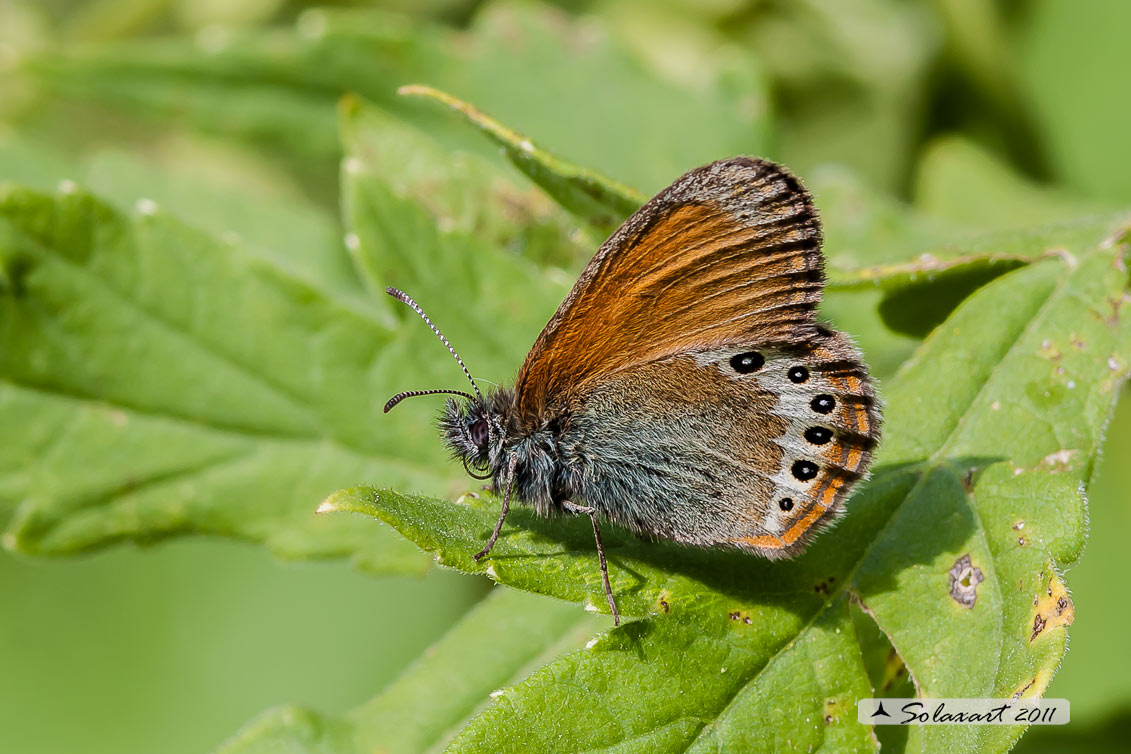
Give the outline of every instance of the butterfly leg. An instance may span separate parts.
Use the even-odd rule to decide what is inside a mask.
[[[597,512],[593,507],[577,505],[569,501],[562,501],[563,508],[568,512],[578,514],[585,514],[589,516],[592,524],[603,582],[604,590],[614,621],[614,626],[619,626],[620,616],[612,593],[607,564],[597,518]]]
[[[509,511],[511,489],[518,457],[512,454],[509,460],[505,485],[503,502],[500,514],[493,531],[485,547],[478,553],[474,556],[474,560],[478,561],[485,557],[491,550],[495,544],[499,536],[506,517]]]

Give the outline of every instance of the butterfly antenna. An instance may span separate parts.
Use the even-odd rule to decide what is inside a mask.
[[[440,389],[432,389],[430,390],[423,390],[405,391],[393,396],[384,406],[383,412],[387,413],[404,399],[418,396],[438,394],[449,394],[461,396],[473,401],[475,397],[465,392],[452,390]]]
[[[394,287],[387,287],[386,293],[396,299],[408,305],[420,316],[433,332],[447,348],[459,365],[472,386],[475,393],[480,403],[484,403],[483,397],[478,387],[468,369],[458,354],[447,339],[432,322],[422,309],[409,295]],[[385,411],[387,412],[401,400],[412,395],[432,394],[438,392],[446,392],[456,394],[465,395],[470,399],[470,395],[453,391],[441,391],[412,391],[395,396],[386,404]]]

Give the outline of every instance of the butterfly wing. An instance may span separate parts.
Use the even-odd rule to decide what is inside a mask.
[[[535,343],[519,373],[516,388],[519,414],[524,418],[545,417],[593,379],[687,350],[744,342],[799,343],[811,336],[823,284],[820,225],[809,197],[796,178],[771,162],[741,157],[714,163],[689,172],[640,208],[602,245]]]
[[[840,334],[827,332],[808,345],[752,352],[749,345],[688,353],[651,362],[594,383],[573,408],[560,444],[568,473],[560,487],[566,495],[596,507],[605,517],[641,534],[704,546],[728,545],[774,557],[798,552],[824,523],[834,519],[849,488],[866,473],[880,424],[869,385],[852,346]],[[750,373],[733,369],[734,360],[757,352],[765,361]]]
[[[852,483],[865,473],[879,428],[879,416],[860,356],[845,336],[819,326],[815,313],[823,285],[819,222],[809,196],[794,177],[771,162],[736,157],[692,171],[644,205],[600,249],[535,344],[519,374],[515,396],[517,421],[529,432],[548,425],[565,425],[562,446],[568,472],[559,489],[599,509],[605,516],[644,534],[705,545],[727,544],[773,556],[798,551],[821,523],[833,517]]]

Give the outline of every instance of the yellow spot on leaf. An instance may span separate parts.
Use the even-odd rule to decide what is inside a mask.
[[[1062,581],[1055,575],[1050,578],[1047,588],[1035,598],[1030,625],[1030,642],[1052,629],[1071,625],[1074,619],[1074,606]]]

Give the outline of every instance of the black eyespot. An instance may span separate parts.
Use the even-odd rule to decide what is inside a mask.
[[[821,445],[828,443],[832,438],[833,434],[831,430],[825,427],[815,426],[807,429],[804,433],[804,437],[810,444]]]
[[[779,508],[783,511],[788,512],[794,507],[794,503],[792,499],[787,497],[788,498],[783,498],[778,502]]]
[[[790,368],[787,375],[791,382],[798,384],[805,383],[809,378],[809,372],[807,368],[803,366],[795,366]]]
[[[487,444],[489,437],[488,423],[486,417],[480,417],[471,425],[469,431],[472,442],[477,446],[482,447]]]
[[[820,394],[813,399],[810,404],[811,409],[816,412],[822,414],[828,414],[832,412],[835,407],[836,403],[835,399],[831,396],[826,394]]]
[[[801,481],[808,481],[816,477],[819,468],[816,464],[809,461],[797,461],[792,466],[791,470],[794,477]]]
[[[755,352],[749,352],[740,354],[731,357],[730,364],[735,371],[741,374],[747,374],[756,371],[764,366],[765,362],[765,358],[761,353]]]

